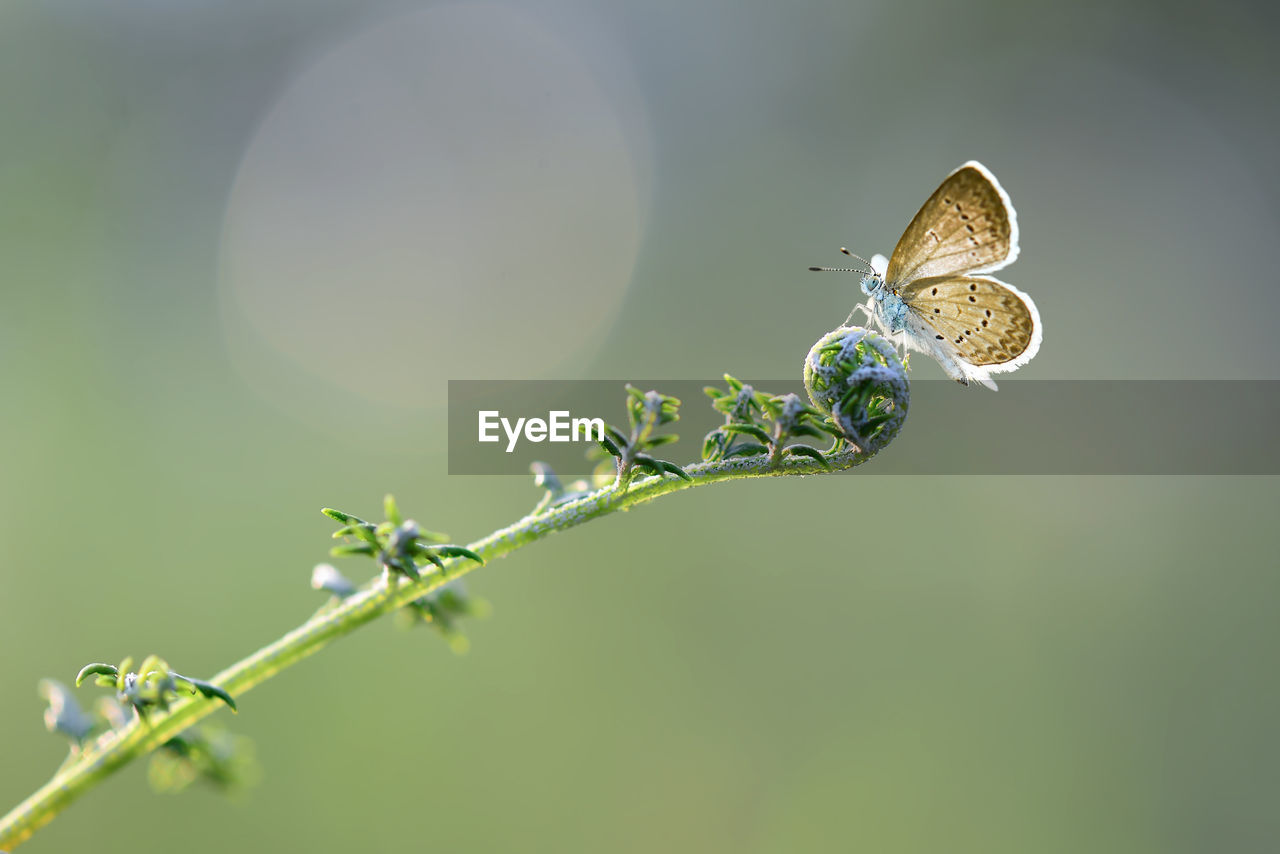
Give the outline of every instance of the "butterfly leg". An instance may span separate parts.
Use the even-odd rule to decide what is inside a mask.
[[[906,345],[906,335],[903,333],[888,333],[884,335],[894,347],[905,369],[909,369],[909,365],[910,353]]]
[[[860,311],[865,315],[868,321],[872,321],[872,314],[865,304],[860,303],[854,306],[846,319],[844,325],[849,327],[855,315]]]

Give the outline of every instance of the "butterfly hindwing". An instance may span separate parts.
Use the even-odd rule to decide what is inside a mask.
[[[970,161],[949,175],[918,211],[899,241],[890,259],[885,279],[891,285],[899,285],[919,278],[995,271],[1013,261],[1018,253],[1016,215],[1007,195],[991,173],[975,161]]]
[[[1007,284],[987,276],[945,276],[917,280],[899,289],[899,295],[909,308],[932,332],[929,336],[939,350],[955,353],[968,364],[997,372],[1011,370],[1029,361],[1038,349],[1040,342],[1040,326],[1038,312],[1030,297]]]

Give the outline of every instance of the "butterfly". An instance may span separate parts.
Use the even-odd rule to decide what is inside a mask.
[[[842,248],[842,252],[863,262],[868,269],[815,267],[810,270],[865,273],[860,286],[869,299],[853,311],[864,311],[894,343],[935,358],[949,377],[967,386],[972,380],[996,390],[991,374],[1012,371],[1028,363],[1041,346],[1042,328],[1038,310],[1030,297],[1017,288],[987,275],[1013,262],[1019,254],[1017,217],[1010,199],[993,174],[981,164],[971,160],[949,174],[913,217],[889,258],[876,254],[869,262]]]

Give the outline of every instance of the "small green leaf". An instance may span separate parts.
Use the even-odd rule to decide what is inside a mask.
[[[669,473],[677,476],[686,481],[692,481],[693,479],[683,468],[673,463],[666,461],[660,461],[662,468]]]
[[[233,712],[238,712],[236,704],[233,698],[227,691],[216,685],[202,680],[194,679],[187,677],[183,677],[187,681],[202,695],[206,698],[211,699],[218,699],[225,703]]]
[[[823,431],[819,430],[816,426],[808,423],[801,423],[794,426],[789,432],[792,437],[804,437],[819,438],[823,436]]]
[[[784,453],[795,456],[801,456],[811,458],[822,464],[825,469],[830,470],[831,466],[819,450],[807,445],[800,444],[789,446],[785,449]]]
[[[728,457],[741,457],[752,456],[767,453],[768,449],[766,446],[755,443],[744,443],[735,447],[725,455]]]
[[[88,676],[98,674],[108,676],[111,680],[108,684],[113,684],[119,672],[116,666],[104,663],[91,663],[80,670],[75,680],[75,684],[78,688]]]
[[[364,520],[349,514],[330,508],[324,508],[320,511],[325,515],[345,525],[360,525],[367,524]]]
[[[878,429],[893,418],[893,414],[886,414],[869,417],[866,421],[868,434],[872,434]]]
[[[442,546],[437,549],[438,553],[447,557],[465,557],[483,566],[485,561],[478,553],[466,547],[455,545]]]
[[[165,661],[155,654],[150,654],[142,662],[137,671],[140,677],[146,677],[154,673],[166,673],[169,669]]]
[[[868,400],[873,391],[864,384],[859,384],[850,387],[841,397],[839,407],[840,411],[846,412],[863,409],[867,406]]]
[[[378,543],[375,526],[366,523],[361,525],[351,526],[353,535],[365,542],[376,545]]]
[[[757,425],[738,423],[731,423],[723,426],[723,431],[730,434],[743,435],[749,435],[757,439],[762,443],[766,445],[771,442],[772,438],[768,432]]]
[[[654,474],[660,476],[664,472],[661,463],[656,459],[644,454],[636,454],[632,460],[636,465],[644,468]]]
[[[366,555],[370,556],[374,555],[377,550],[374,545],[367,543],[353,543],[351,544],[342,544],[334,547],[330,550],[330,554],[336,557],[352,555]]]
[[[448,534],[432,531],[420,530],[415,538],[429,544],[447,543],[450,538]]]
[[[403,519],[393,495],[387,494],[384,499],[384,513],[386,519],[396,526],[403,524]]]

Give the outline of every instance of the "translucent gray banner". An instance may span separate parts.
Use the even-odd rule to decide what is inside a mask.
[[[998,392],[963,387],[948,381],[913,381],[910,411],[901,433],[888,447],[856,471],[869,474],[1123,474],[1280,475],[1280,381],[1003,381]],[[449,381],[448,473],[528,475],[533,461],[547,462],[560,476],[582,476],[592,471],[584,453],[595,444],[584,436],[596,418],[626,429],[624,381]],[[722,380],[631,381],[642,390],[654,389],[682,399],[681,420],[669,426],[681,441],[662,447],[662,457],[683,465],[700,460],[703,436],[724,422],[702,390],[707,386],[725,387]],[[754,387],[775,394],[795,392],[807,400],[802,384],[796,380],[751,382]]]

